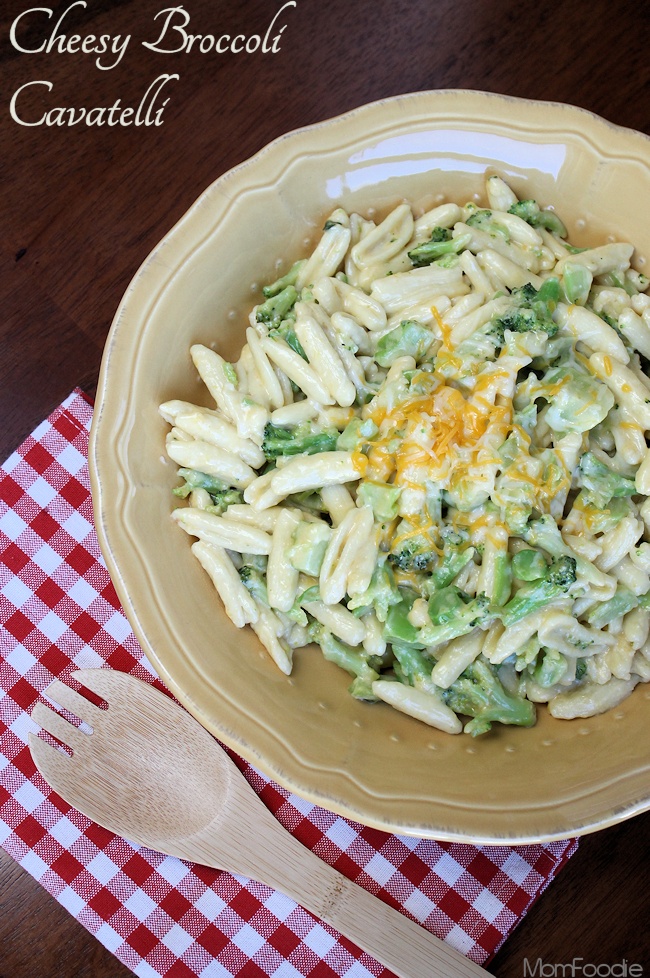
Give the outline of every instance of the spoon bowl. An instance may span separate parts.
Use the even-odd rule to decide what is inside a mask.
[[[105,669],[87,669],[72,673],[72,677],[107,703],[105,710],[57,679],[44,692],[49,698],[85,723],[79,728],[41,701],[32,709],[32,719],[73,753],[63,752],[31,732],[29,744],[36,767],[56,792],[88,817],[116,834],[164,853],[250,877],[281,891],[351,939],[400,978],[480,978],[486,971],[326,864],[295,840],[272,816],[222,748],[203,727],[169,697],[135,677]]]

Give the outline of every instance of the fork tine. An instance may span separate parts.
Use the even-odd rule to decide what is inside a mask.
[[[134,681],[132,677],[127,674],[108,669],[98,668],[88,668],[74,671],[71,676],[82,685],[110,703],[111,692],[114,698],[118,690],[122,690],[124,685]]]
[[[37,702],[31,711],[31,718],[50,734],[62,743],[74,750],[82,746],[81,738],[88,736],[81,732],[69,722],[42,702]]]
[[[45,689],[44,693],[55,702],[92,726],[101,719],[102,711],[81,694],[59,680],[55,680]],[[72,675],[76,678],[76,673]]]
[[[70,756],[52,746],[32,732],[28,732],[28,743],[35,765],[46,782],[65,799],[66,793],[66,786],[74,769],[73,761]]]

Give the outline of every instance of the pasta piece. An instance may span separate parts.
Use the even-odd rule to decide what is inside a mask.
[[[461,722],[454,712],[437,697],[430,693],[397,683],[384,680],[377,680],[372,683],[372,691],[377,697],[400,711],[447,733],[454,734],[461,733],[463,728]]]
[[[370,655],[375,656],[383,656],[387,647],[387,642],[383,632],[383,626],[377,617],[374,610],[360,617],[364,627],[364,637],[362,641],[364,650]]]
[[[338,526],[342,521],[347,513],[355,508],[354,501],[344,485],[331,485],[329,486],[324,486],[321,491],[321,498],[327,512],[329,512],[334,526]]]
[[[488,248],[477,253],[476,257],[480,266],[491,275],[496,277],[509,289],[518,288],[529,282],[537,289],[541,287],[543,279],[492,249]]]
[[[362,475],[358,461],[347,452],[332,451],[306,457],[298,456],[289,461],[287,465],[274,471],[270,480],[270,486],[274,494],[279,495],[279,500],[289,495],[328,486],[358,481]]]
[[[216,352],[200,344],[195,344],[190,349],[191,356],[199,374],[218,406],[235,425],[241,437],[250,439],[257,444],[261,445],[264,433],[264,428],[268,420],[268,412],[261,406],[251,401],[238,391],[232,380],[229,364]]]
[[[267,566],[267,589],[269,604],[272,608],[286,612],[290,610],[294,603],[297,593],[299,572],[290,562],[288,554],[292,541],[293,535],[301,521],[299,514],[289,509],[284,508],[279,513],[276,519],[272,539],[272,545]]]
[[[373,282],[371,288],[371,296],[381,303],[388,314],[397,313],[418,302],[434,301],[437,296],[443,295],[449,297],[466,294],[467,288],[463,282],[461,268],[447,269],[432,265],[424,268],[417,268],[407,272],[398,273]]]
[[[332,223],[330,227],[324,232],[318,244],[310,257],[300,270],[296,282],[296,287],[298,291],[324,277],[329,277],[335,274],[343,262],[351,240],[351,233],[350,228],[337,223]]]
[[[450,687],[467,667],[476,659],[482,649],[484,635],[480,630],[476,629],[466,635],[449,642],[440,655],[432,670],[431,680],[442,689],[446,689]]]
[[[567,261],[584,266],[595,276],[628,268],[633,251],[633,246],[625,243],[611,243],[605,245],[586,250],[559,260],[555,268],[555,273],[562,276]]]
[[[636,313],[632,308],[625,308],[620,313],[618,317],[618,326],[626,341],[646,358],[650,358],[650,324],[646,322],[644,318]]]
[[[574,719],[580,717],[584,718],[603,713],[619,705],[630,695],[638,681],[638,676],[632,676],[628,681],[614,678],[602,685],[587,683],[572,690],[560,693],[551,699],[548,704],[549,713],[554,717],[560,719]]]
[[[232,562],[223,547],[216,546],[202,541],[198,541],[192,545],[191,550],[209,575],[224,605],[226,612],[235,625],[240,628],[247,624],[257,622],[259,615],[257,605],[242,582]]]
[[[249,524],[259,528],[267,532],[272,533],[279,515],[284,511],[281,507],[273,507],[263,510],[258,510],[246,503],[240,504],[235,503],[230,505],[222,515],[224,519],[233,520],[239,523]]]
[[[597,376],[604,381],[614,394],[619,405],[623,406],[636,421],[643,426],[643,430],[650,430],[650,407],[647,388],[626,366],[602,353],[593,353],[589,359],[589,363]]]
[[[348,377],[337,353],[330,343],[326,335],[314,317],[310,315],[305,303],[296,303],[296,315],[295,332],[309,359],[311,368],[316,372],[334,401],[342,406],[349,406],[354,402],[356,395],[355,387]]]
[[[439,227],[449,229],[462,219],[462,209],[456,204],[451,202],[442,204],[423,214],[415,220],[413,231],[413,238],[418,242],[422,242],[430,238],[434,228]]]
[[[490,208],[496,210],[507,212],[512,206],[518,202],[517,196],[507,184],[497,175],[492,175],[486,179],[486,191]]]
[[[167,441],[166,446],[167,453],[172,460],[182,467],[195,470],[217,478],[228,486],[234,486],[239,489],[244,489],[256,479],[256,473],[252,468],[235,455],[206,442],[200,441],[180,441],[172,439]]]
[[[370,507],[365,506],[357,509],[350,510],[332,535],[324,555],[319,578],[319,586],[322,599],[326,604],[336,604],[343,599],[348,589],[348,580],[354,570],[354,564],[358,562],[373,526],[373,515]]]
[[[358,267],[362,269],[374,264],[388,261],[396,255],[412,237],[414,224],[410,204],[401,204],[388,215],[381,224],[374,228],[352,247],[351,253],[353,260]]]
[[[282,339],[262,338],[261,346],[266,355],[283,370],[286,374],[308,397],[321,404],[331,404],[335,401],[312,367]]]
[[[263,387],[271,409],[275,410],[284,406],[285,400],[281,384],[263,348],[256,330],[249,326],[246,332],[248,345],[259,377],[260,382]]]
[[[616,641],[613,636],[599,629],[588,627],[577,621],[572,615],[557,611],[551,611],[544,614],[541,618],[537,631],[541,645],[555,650],[568,657],[577,658],[601,652],[614,645]]]
[[[247,438],[241,438],[234,426],[216,412],[179,400],[165,402],[159,409],[161,414],[170,424],[175,425],[195,439],[208,442],[233,454],[239,455],[242,460],[255,469],[264,464],[265,457],[259,446]]]
[[[172,517],[187,533],[207,542],[240,553],[267,555],[271,552],[272,539],[267,533],[252,526],[189,507],[173,510]]]
[[[358,646],[363,642],[366,632],[365,625],[341,604],[328,604],[322,601],[308,601],[301,604],[304,609],[327,628],[335,635],[350,646]]]
[[[252,399],[258,404],[264,407],[268,413],[270,406],[270,401],[268,393],[263,383],[260,375],[249,344],[247,343],[242,349],[237,367],[241,366],[246,378],[245,385],[245,391],[241,391],[241,382],[238,389]]]
[[[312,401],[306,399],[289,404],[275,410],[271,414],[270,419],[273,424],[281,426],[298,424],[303,421],[312,419],[318,416],[319,406]]]
[[[597,568],[602,571],[607,572],[616,566],[636,543],[643,531],[643,524],[632,515],[623,519],[611,530],[604,534],[599,540],[602,550],[600,555],[595,562]]]
[[[277,667],[286,675],[290,675],[292,670],[292,652],[291,648],[283,637],[283,626],[279,618],[270,609],[258,604],[259,614],[257,621],[250,624],[262,644],[267,650]]]
[[[627,364],[629,360],[629,355],[622,341],[613,328],[602,319],[589,310],[576,305],[567,306],[563,303],[558,303],[556,316],[561,326],[577,339],[589,346],[593,351],[614,358],[622,364]]]
[[[263,475],[256,478],[244,491],[244,501],[254,509],[259,511],[275,507],[283,500],[284,495],[273,490],[271,484],[276,470],[271,470]]]
[[[492,285],[489,278],[479,264],[473,253],[468,250],[464,250],[459,257],[459,265],[471,283],[474,290],[487,296],[493,292]]]

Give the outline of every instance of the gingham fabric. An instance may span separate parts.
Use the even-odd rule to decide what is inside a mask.
[[[272,976],[276,978],[364,978],[390,975],[377,962],[283,895],[255,882],[160,855],[112,835],[66,804],[39,776],[27,745],[27,733],[38,729],[30,718],[31,707],[54,677],[66,678],[74,668],[107,667],[159,683],[125,619],[101,556],[94,530],[87,465],[88,434],[92,405],[78,389],[11,455],[0,472],[0,842],[7,852],[128,968],[143,978],[216,978]],[[288,793],[237,757],[239,767],[284,827],[327,862],[479,963],[485,964],[576,849],[575,840],[521,847],[478,847],[393,836],[350,822]]]

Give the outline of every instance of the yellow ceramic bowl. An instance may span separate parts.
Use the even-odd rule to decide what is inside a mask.
[[[448,840],[525,843],[590,832],[650,808],[649,690],[642,684],[620,708],[600,717],[568,722],[551,719],[542,706],[535,729],[498,727],[480,739],[442,734],[385,706],[360,703],[346,693],[350,678],[312,649],[299,652],[290,679],[278,671],[250,629],[238,630],[226,617],[208,578],[190,552],[190,541],[168,516],[174,505],[175,467],[164,458],[165,425],[158,416],[158,403],[174,397],[206,400],[187,351],[192,343],[212,344],[228,358],[242,347],[247,311],[255,300],[254,284],[274,279],[277,259],[296,260],[317,237],[324,216],[340,201],[349,210],[385,209],[402,198],[432,203],[441,195],[462,202],[481,192],[486,168],[503,176],[519,195],[555,205],[578,245],[610,233],[637,244],[639,260],[650,253],[650,140],[576,108],[463,91],[417,93],[372,104],[338,118],[284,136],[210,186],[138,270],[116,314],[105,351],[97,399],[90,458],[97,532],[113,580],[143,650],[174,694],[205,727],[285,787],[340,814],[389,831]]]

